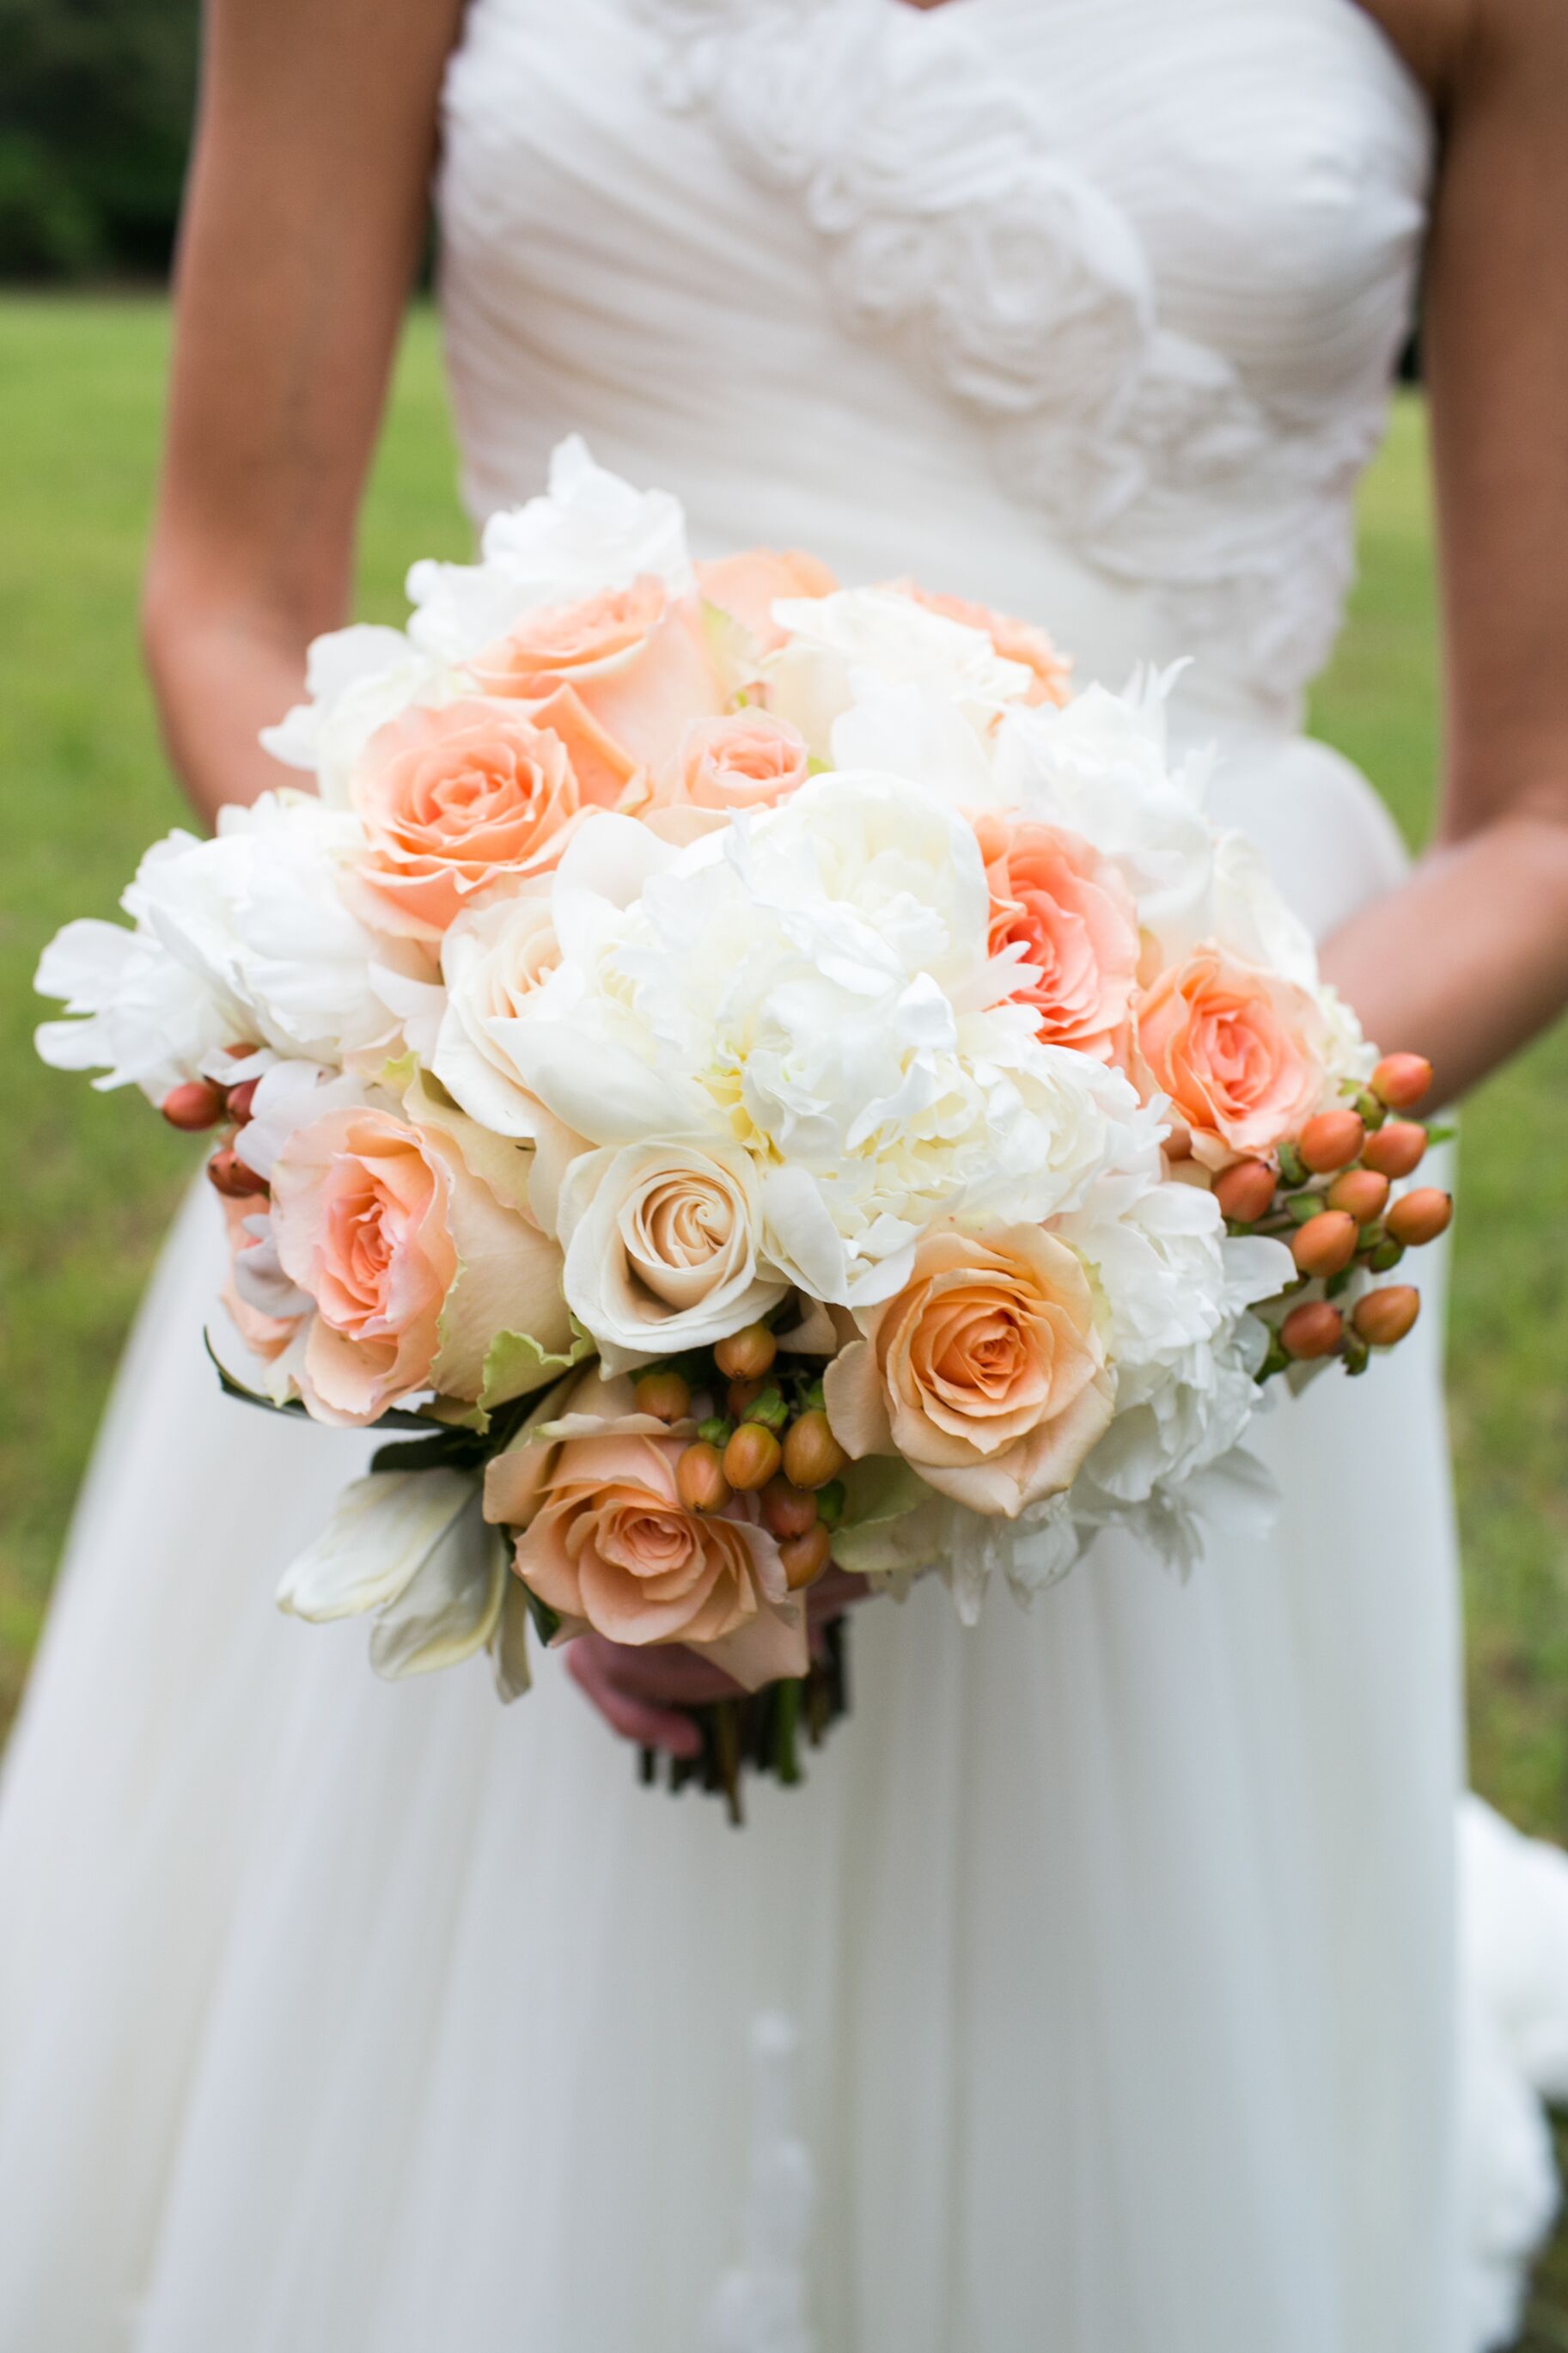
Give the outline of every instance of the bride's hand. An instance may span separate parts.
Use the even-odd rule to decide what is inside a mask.
[[[574,1640],[566,1648],[566,1664],[574,1680],[612,1727],[633,1744],[666,1750],[678,1757],[694,1756],[700,1747],[700,1736],[684,1710],[740,1694],[741,1686],[698,1653],[682,1645],[624,1646],[591,1631]],[[849,1605],[866,1598],[870,1590],[866,1578],[832,1567],[808,1595],[808,1615],[814,1651],[820,1651],[823,1629]]]

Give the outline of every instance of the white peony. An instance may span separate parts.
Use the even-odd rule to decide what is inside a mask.
[[[1065,1208],[1152,1124],[1121,1074],[1037,1040],[1026,1009],[996,1002],[1014,980],[987,953],[987,890],[974,834],[953,812],[895,777],[834,774],[818,778],[783,806],[676,852],[626,821],[596,818],[582,828],[563,861],[552,902],[563,960],[507,1042],[521,1082],[570,1127],[602,1145],[653,1139],[730,1142],[751,1153],[762,1174],[765,1255],[789,1279],[820,1300],[867,1305],[900,1287],[920,1233],[937,1217],[1037,1221]]]
[[[529,610],[574,603],[603,591],[626,587],[640,575],[658,576],[677,594],[688,593],[694,582],[680,503],[666,491],[641,492],[595,463],[580,436],[560,443],[552,456],[548,494],[493,515],[484,528],[479,565],[460,565],[426,560],[413,565],[406,587],[415,609],[407,631],[414,647],[435,662],[462,663],[503,635]]]
[[[339,873],[361,843],[357,819],[325,808],[313,796],[286,794],[221,810],[217,836],[207,841],[176,831],[150,849],[121,902],[136,930],[95,922],[69,924],[45,953],[36,984],[44,994],[63,996],[84,1020],[46,1023],[37,1035],[42,1058],[63,1068],[108,1067],[104,1085],[135,1082],[156,1102],[177,1082],[201,1074],[231,1076],[223,1050],[240,1044],[331,1064],[384,1042],[396,1046],[398,1027],[376,985],[377,966],[394,967],[402,950],[369,933],[347,909],[338,888]]]
[[[778,599],[773,614],[791,639],[763,664],[771,709],[797,726],[816,756],[827,757],[835,721],[878,687],[912,686],[953,709],[973,726],[984,726],[1029,691],[1034,679],[1026,666],[1001,658],[986,633],[932,612],[899,590],[874,587],[837,591],[822,598]]]

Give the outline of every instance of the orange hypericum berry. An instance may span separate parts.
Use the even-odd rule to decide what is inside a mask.
[[[1365,1166],[1394,1180],[1411,1174],[1424,1155],[1427,1146],[1427,1131],[1420,1123],[1392,1119],[1368,1139],[1361,1155]]]
[[[1192,1138],[1190,1129],[1180,1120],[1173,1118],[1163,1141],[1163,1149],[1166,1158],[1173,1163],[1190,1158],[1192,1152]]]
[[[1383,1212],[1387,1201],[1389,1187],[1388,1177],[1373,1169],[1362,1166],[1348,1168],[1339,1175],[1329,1187],[1325,1197],[1331,1209],[1343,1211],[1352,1216],[1361,1227],[1372,1224]]]
[[[634,1402],[637,1410],[668,1424],[682,1419],[689,1412],[691,1395],[689,1384],[677,1371],[667,1370],[649,1370],[638,1378],[634,1388]]]
[[[676,1482],[680,1500],[687,1510],[701,1514],[721,1512],[731,1499],[731,1487],[726,1480],[719,1450],[708,1441],[695,1441],[685,1449],[676,1464]]]
[[[737,1492],[749,1493],[763,1489],[778,1472],[782,1461],[782,1450],[773,1433],[760,1423],[744,1423],[731,1435],[725,1447],[722,1461],[723,1474]]]
[[[184,1132],[198,1132],[211,1127],[223,1115],[226,1098],[222,1090],[209,1082],[195,1081],[177,1085],[165,1096],[160,1107],[163,1115],[171,1125]]]
[[[1366,1135],[1365,1124],[1357,1112],[1346,1106],[1320,1113],[1307,1122],[1296,1144],[1305,1167],[1316,1174],[1327,1174],[1345,1167],[1359,1156]]]
[[[1420,1103],[1429,1091],[1433,1081],[1433,1068],[1427,1058],[1413,1053],[1393,1053],[1383,1058],[1374,1070],[1371,1082],[1373,1092],[1392,1110],[1406,1112]]]
[[[804,1535],[818,1523],[818,1508],[816,1495],[794,1485],[784,1476],[773,1478],[763,1491],[761,1504],[763,1523],[771,1533],[781,1541]]]
[[[721,1372],[732,1380],[758,1380],[771,1369],[777,1353],[777,1343],[766,1325],[757,1322],[719,1341],[714,1349],[715,1360]]]
[[[795,1486],[815,1492],[841,1475],[848,1459],[832,1431],[826,1413],[818,1408],[803,1415],[790,1427],[784,1440],[783,1458],[786,1475]]]
[[[1341,1210],[1324,1210],[1297,1229],[1290,1245],[1297,1268],[1301,1273],[1315,1277],[1330,1277],[1349,1266],[1360,1240],[1360,1229],[1354,1218]]]
[[[1344,1321],[1339,1309],[1327,1301],[1304,1301],[1292,1309],[1280,1324],[1279,1337],[1285,1350],[1293,1358],[1310,1360],[1331,1355],[1340,1346]]]
[[[1420,1307],[1419,1293],[1411,1285],[1389,1285],[1368,1293],[1358,1302],[1352,1313],[1352,1322],[1359,1335],[1372,1346],[1394,1346],[1406,1335],[1417,1319]]]
[[[1453,1216],[1451,1197],[1436,1187],[1420,1187],[1401,1198],[1389,1208],[1385,1222],[1388,1232],[1399,1242],[1415,1247],[1430,1242],[1445,1231]]]
[[[255,1097],[259,1082],[258,1079],[250,1079],[229,1090],[226,1107],[228,1118],[242,1125],[250,1119]]]
[[[1240,1161],[1226,1170],[1215,1180],[1214,1194],[1224,1217],[1236,1222],[1253,1223],[1266,1215],[1273,1202],[1277,1183],[1276,1172],[1269,1165],[1257,1158]]]
[[[232,1148],[226,1147],[213,1155],[207,1166],[208,1179],[221,1194],[232,1199],[268,1194],[268,1181],[240,1160]]]
[[[780,1544],[780,1556],[789,1590],[797,1592],[815,1583],[827,1567],[831,1559],[832,1535],[829,1529],[819,1523],[805,1534],[785,1540]]]

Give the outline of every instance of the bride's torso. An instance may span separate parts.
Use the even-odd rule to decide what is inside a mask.
[[[1182,696],[1186,724],[1232,738],[1287,736],[1335,633],[1351,570],[1352,489],[1383,427],[1393,365],[1411,312],[1432,151],[1427,110],[1395,50],[1353,0],[957,0],[927,12],[890,0],[472,0],[447,85],[441,204],[447,351],[469,503],[479,514],[534,491],[561,433],[580,428],[605,464],[682,496],[700,547],[805,543],[854,581],[903,574],[1042,619],[1076,653],[1079,676],[1121,681],[1132,661],[1195,658]]]

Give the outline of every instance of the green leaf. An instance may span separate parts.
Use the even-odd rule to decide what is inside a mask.
[[[571,1348],[563,1354],[544,1349],[531,1335],[503,1331],[492,1339],[484,1358],[479,1406],[486,1411],[545,1387],[584,1360],[593,1353],[593,1345],[585,1334],[574,1334]]]

